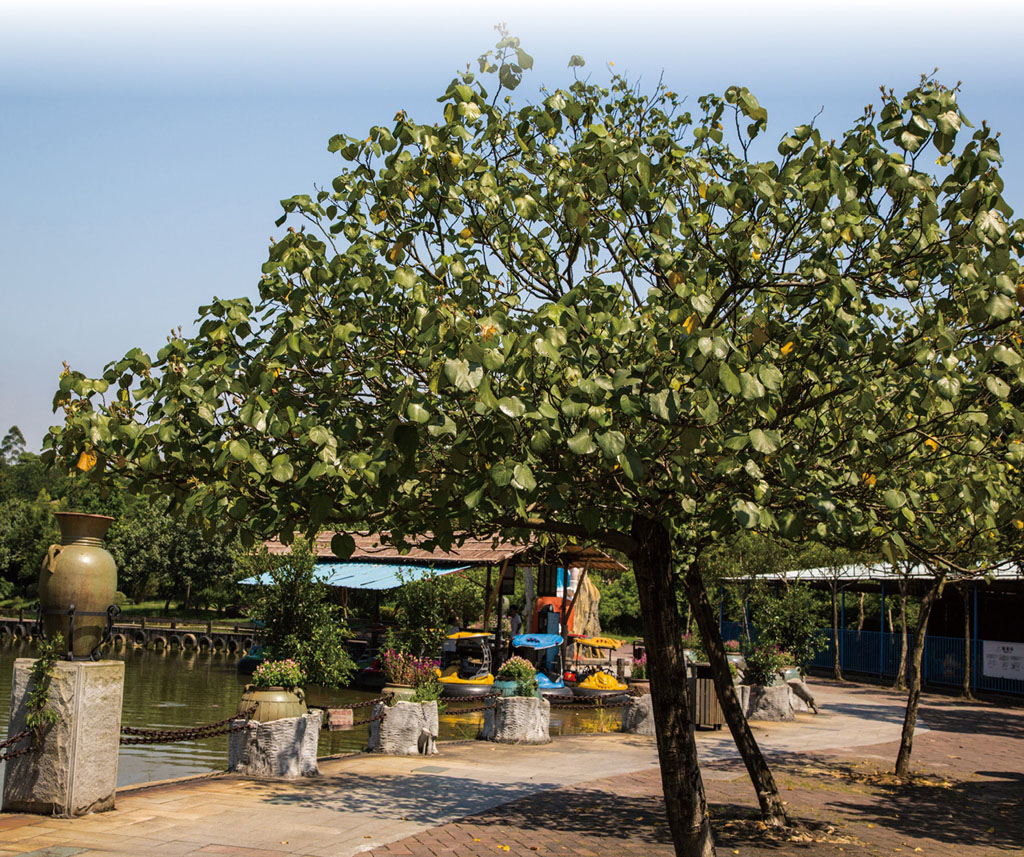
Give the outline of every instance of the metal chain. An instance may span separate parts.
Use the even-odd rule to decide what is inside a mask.
[[[1,742],[0,743],[0,750],[11,747],[32,736],[33,730],[28,729]],[[30,745],[19,750],[12,750],[9,752],[0,754],[0,762],[4,762],[28,754],[35,749],[34,743]]]
[[[353,721],[352,725],[353,727],[357,726],[364,725],[383,720],[387,717],[387,709],[378,715],[364,720]]]
[[[621,707],[632,704],[630,696],[626,693],[602,698],[598,697],[574,699],[570,702],[562,703],[550,702],[552,709],[573,709],[578,710],[590,708]]]
[[[258,707],[254,705],[245,711],[219,721],[195,727],[188,727],[183,729],[167,730],[152,729],[122,726],[120,731],[127,735],[140,737],[121,737],[119,743],[123,745],[132,745],[166,743],[203,739],[244,730],[248,727],[252,715]],[[244,722],[231,724],[240,718],[244,718]]]

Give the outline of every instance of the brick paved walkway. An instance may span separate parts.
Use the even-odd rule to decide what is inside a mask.
[[[255,857],[386,855],[408,857],[536,855],[543,857],[671,857],[653,741],[633,736],[607,735],[560,739],[545,747],[531,748],[475,744],[445,745],[435,759],[400,759],[362,756],[325,763],[323,778],[298,782],[256,782],[226,776],[119,794],[117,810],[72,821],[0,813],[0,855],[55,857],[119,855]],[[915,741],[915,766],[922,774],[906,786],[883,774],[895,758],[902,696],[872,688],[816,682],[815,690],[829,712],[819,718],[801,717],[796,724],[757,724],[756,734],[769,753],[792,815],[805,825],[795,839],[772,838],[760,826],[751,789],[725,732],[700,732],[698,737],[720,855],[796,855],[810,857],[864,855],[1024,856],[1024,710],[926,696],[920,717],[926,726]]]

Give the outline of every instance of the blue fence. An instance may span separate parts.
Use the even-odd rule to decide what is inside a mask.
[[[898,671],[902,642],[900,633],[844,629],[839,632],[840,666],[844,673],[873,675],[877,677],[894,679]],[[964,638],[926,635],[922,664],[922,679],[926,685],[962,687],[964,675]],[[984,640],[971,640],[970,689],[1024,696],[1024,681],[987,676],[983,674],[982,665]],[[823,647],[811,663],[811,667],[832,670],[835,660],[835,642],[831,628],[822,631]],[[742,627],[739,622],[723,621],[720,626],[723,639],[742,639]],[[908,632],[908,658],[915,636]]]

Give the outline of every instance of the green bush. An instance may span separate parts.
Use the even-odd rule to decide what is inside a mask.
[[[773,684],[778,677],[781,670],[791,662],[791,658],[789,654],[777,646],[769,644],[761,644],[750,648],[745,656],[747,666],[744,675],[744,684],[767,686]]]
[[[263,626],[260,633],[265,650],[274,659],[293,659],[301,664],[307,679],[314,684],[330,687],[338,687],[346,685],[356,666],[343,645],[348,633],[341,609],[330,601],[330,589],[315,576],[315,557],[308,543],[297,539],[290,554],[270,555],[264,547],[260,552],[242,557],[239,561],[248,575],[269,574],[272,583],[259,586],[255,596],[252,617]]]
[[[265,661],[258,666],[253,674],[253,684],[257,687],[263,688],[270,687],[279,687],[290,688],[302,686],[305,680],[305,676],[299,663],[291,659],[273,661]]]
[[[804,585],[793,584],[778,592],[766,587],[758,589],[751,597],[751,623],[756,630],[758,645],[767,647],[773,646],[788,652],[792,659],[791,663],[803,669],[825,645],[825,637],[821,630],[828,623],[824,596]]]

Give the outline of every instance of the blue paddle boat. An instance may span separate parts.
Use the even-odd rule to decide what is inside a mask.
[[[563,639],[560,635],[532,633],[518,635],[512,638],[513,654],[530,661],[535,666],[539,692],[546,698],[571,698],[573,694],[572,690],[565,686],[563,679],[562,648]]]

